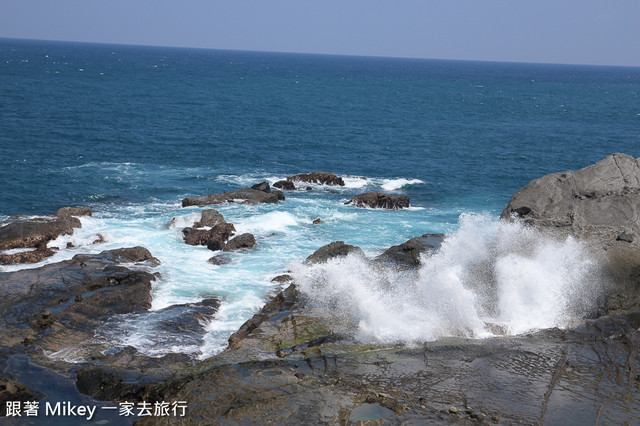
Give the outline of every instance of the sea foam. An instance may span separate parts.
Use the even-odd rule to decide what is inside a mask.
[[[416,272],[401,271],[380,265],[372,265],[367,259],[357,256],[335,259],[323,264],[297,266],[294,271],[296,282],[312,301],[342,317],[350,317],[357,326],[357,337],[364,342],[409,343],[431,341],[448,335],[481,338],[501,334],[517,334],[550,327],[566,327],[573,321],[584,317],[594,308],[602,290],[602,282],[597,280],[598,264],[583,245],[572,238],[560,242],[545,237],[536,230],[514,223],[506,223],[485,215],[461,215],[459,229],[447,238],[438,252],[430,256],[423,256],[421,268]]]

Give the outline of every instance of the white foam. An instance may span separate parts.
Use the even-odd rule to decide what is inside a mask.
[[[37,250],[37,248],[18,248],[14,249],[11,249],[3,251],[0,251],[0,255],[10,255],[22,253],[29,252]]]
[[[348,177],[343,176],[342,178],[345,184],[345,188],[353,189],[362,188],[370,184],[370,180],[365,177],[355,176],[346,176]]]
[[[234,224],[239,234],[247,232],[255,234],[265,234],[271,232],[285,232],[288,228],[297,226],[308,221],[303,218],[298,217],[291,213],[283,211],[274,211],[263,214],[260,214],[248,217],[238,221]]]
[[[312,266],[297,265],[293,273],[297,284],[317,303],[341,316],[351,317],[357,325],[359,338],[363,341],[412,343],[432,340],[445,336],[487,337],[492,335],[487,324],[501,325],[507,334],[516,334],[549,327],[565,327],[578,318],[582,318],[593,308],[603,286],[596,278],[597,264],[580,243],[572,239],[560,242],[546,238],[534,230],[515,224],[502,223],[485,215],[461,215],[459,229],[447,238],[438,252],[430,257],[424,257],[418,275],[383,267],[374,267],[366,260],[358,256],[351,256]]]
[[[387,191],[391,191],[398,190],[406,186],[411,185],[424,184],[424,181],[417,179],[413,179],[399,178],[397,179],[385,179],[382,181],[381,188]]]

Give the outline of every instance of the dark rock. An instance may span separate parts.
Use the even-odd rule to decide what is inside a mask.
[[[220,224],[227,223],[222,214],[220,214],[217,210],[211,209],[206,209],[202,211],[200,220],[194,223],[194,228],[210,227],[214,227],[215,225]]]
[[[359,247],[345,244],[342,240],[341,241],[333,242],[318,249],[305,260],[305,263],[321,263],[326,262],[331,258],[347,256],[352,253],[355,253],[364,257],[364,252]]]
[[[307,174],[305,173],[287,177],[287,180],[295,182],[300,182],[313,183],[327,185],[344,186],[345,184],[342,178],[332,173],[320,172],[313,172]]]
[[[31,391],[28,387],[16,381],[2,375],[0,375],[0,408],[0,417],[5,417],[5,411],[6,403],[9,402],[20,401],[18,402],[37,401],[41,399],[45,396],[38,392]]]
[[[227,202],[239,202],[244,204],[275,203],[279,201],[278,195],[272,192],[266,192],[250,188],[218,194],[204,195],[196,197],[183,199],[182,204],[183,207],[192,206],[198,206],[215,204],[219,204]]]
[[[321,218],[315,218],[314,220],[313,218],[312,224],[321,224],[322,222]]]
[[[230,257],[222,255],[218,255],[211,257],[207,262],[215,265],[224,265],[230,263],[231,263],[232,259]],[[219,249],[214,249],[217,250],[221,250]]]
[[[114,263],[133,263],[148,262],[152,264],[159,265],[161,262],[151,254],[149,250],[140,246],[135,246],[135,247],[116,249],[101,252],[98,256],[105,258]],[[91,255],[78,255],[73,257],[76,259],[82,259],[91,258]]]
[[[0,265],[21,264],[28,264],[37,263],[42,261],[48,257],[52,256],[55,252],[54,250],[47,248],[44,244],[35,250],[10,254],[4,254],[0,255]]]
[[[625,242],[630,243],[632,243],[634,240],[632,235],[628,233],[620,233],[616,238],[616,240]]]
[[[416,267],[420,265],[420,255],[427,252],[437,250],[444,239],[444,234],[425,234],[420,237],[413,238],[399,245],[393,246],[388,249],[380,255],[376,259],[386,262],[405,267]]]
[[[235,233],[235,228],[233,224],[225,222],[223,223],[218,223],[209,230],[190,228],[185,228],[182,230],[185,243],[191,245],[205,245],[209,246],[210,243],[215,244],[223,244]]]
[[[410,201],[408,196],[398,196],[390,195],[374,191],[357,195],[344,204],[352,204],[357,207],[364,207],[388,209],[397,209],[408,208],[410,205]]]
[[[270,281],[275,282],[283,283],[286,282],[291,282],[293,281],[293,277],[292,276],[287,274],[283,274],[275,277]]]
[[[274,183],[273,186],[284,190],[295,190],[296,188],[294,182],[293,182],[289,180],[281,180]]]
[[[5,250],[17,248],[32,248],[40,246],[56,238],[60,235],[68,235],[73,234],[73,228],[81,228],[81,222],[75,217],[66,216],[58,218],[43,217],[35,218],[21,218],[7,221],[5,225],[0,227],[0,250]]]
[[[252,189],[269,193],[271,190],[270,186],[268,182],[265,181],[260,183],[251,186],[251,190]]]
[[[285,196],[283,192],[279,190],[273,190],[270,192],[276,195],[278,200],[280,201],[284,201],[285,200]]]
[[[308,186],[304,189],[307,191],[312,191],[313,189],[312,187]],[[333,193],[338,193],[335,191],[330,191]]]
[[[230,336],[229,341],[229,349],[238,348],[245,339],[264,322],[272,318],[274,313],[282,312],[293,308],[299,301],[300,294],[295,285],[291,284],[288,288],[278,294],[274,297],[256,314],[249,320],[243,324],[239,330]]]
[[[96,235],[96,239],[91,243],[93,244],[105,243],[105,239],[103,235],[99,233]]]
[[[92,210],[88,207],[63,207],[58,210],[55,216],[59,217],[70,216],[92,216]]]
[[[256,242],[255,238],[252,234],[248,233],[244,233],[235,237],[228,242],[224,247],[223,251],[233,251],[243,249],[249,249],[255,246]]]

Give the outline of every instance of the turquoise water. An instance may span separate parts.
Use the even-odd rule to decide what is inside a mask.
[[[169,349],[153,327],[153,316],[122,318],[121,328],[103,336],[121,345],[132,344],[156,355],[171,349],[206,356],[225,348],[227,338],[264,303],[264,297],[277,289],[271,278],[292,268],[304,279],[308,271],[299,272],[299,262],[321,245],[337,240],[361,246],[368,256],[426,232],[458,233],[461,214],[470,214],[477,233],[500,233],[495,221],[513,193],[529,181],[546,173],[584,167],[615,151],[640,156],[640,68],[628,68],[371,58],[61,43],[0,39],[0,217],[16,214],[50,214],[65,205],[89,205],[95,213],[75,235],[53,242],[62,248],[49,262],[120,246],[143,245],[162,261],[154,291],[154,310],[215,295],[224,300],[201,345],[183,346],[175,336],[175,346]],[[232,254],[232,263],[217,267],[206,262],[215,252],[182,244],[180,229],[196,221],[199,209],[179,206],[183,197],[238,189],[265,180],[272,182],[298,172],[330,171],[346,177],[347,186],[331,193],[321,186],[311,191],[288,192],[285,203],[256,206],[225,205],[216,208],[241,232],[253,232],[259,244],[252,251]],[[412,208],[405,211],[366,210],[343,205],[351,196],[371,189],[410,196]],[[104,244],[90,245],[99,232],[107,238]],[[323,225],[310,224],[315,217],[322,217]],[[72,240],[76,248],[65,249],[67,240]],[[358,265],[346,265],[343,276]],[[463,327],[477,329],[475,320]],[[175,217],[177,226],[166,225]]]

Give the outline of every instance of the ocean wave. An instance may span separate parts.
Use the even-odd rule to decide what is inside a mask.
[[[410,185],[424,184],[424,181],[417,179],[413,179],[399,178],[397,179],[385,179],[380,186],[383,189],[387,191],[394,191]]]
[[[560,242],[549,239],[533,229],[499,221],[486,215],[467,215],[461,215],[459,229],[448,237],[435,255],[423,258],[418,275],[380,267],[373,268],[367,260],[357,256],[351,256],[312,266],[297,265],[293,273],[297,284],[314,302],[341,315],[353,318],[358,328],[358,338],[363,342],[410,343],[430,341],[447,336],[482,338],[499,334],[518,334],[544,328],[569,326],[575,320],[583,318],[594,308],[603,287],[602,281],[597,280],[598,265],[581,243],[571,238]]]

